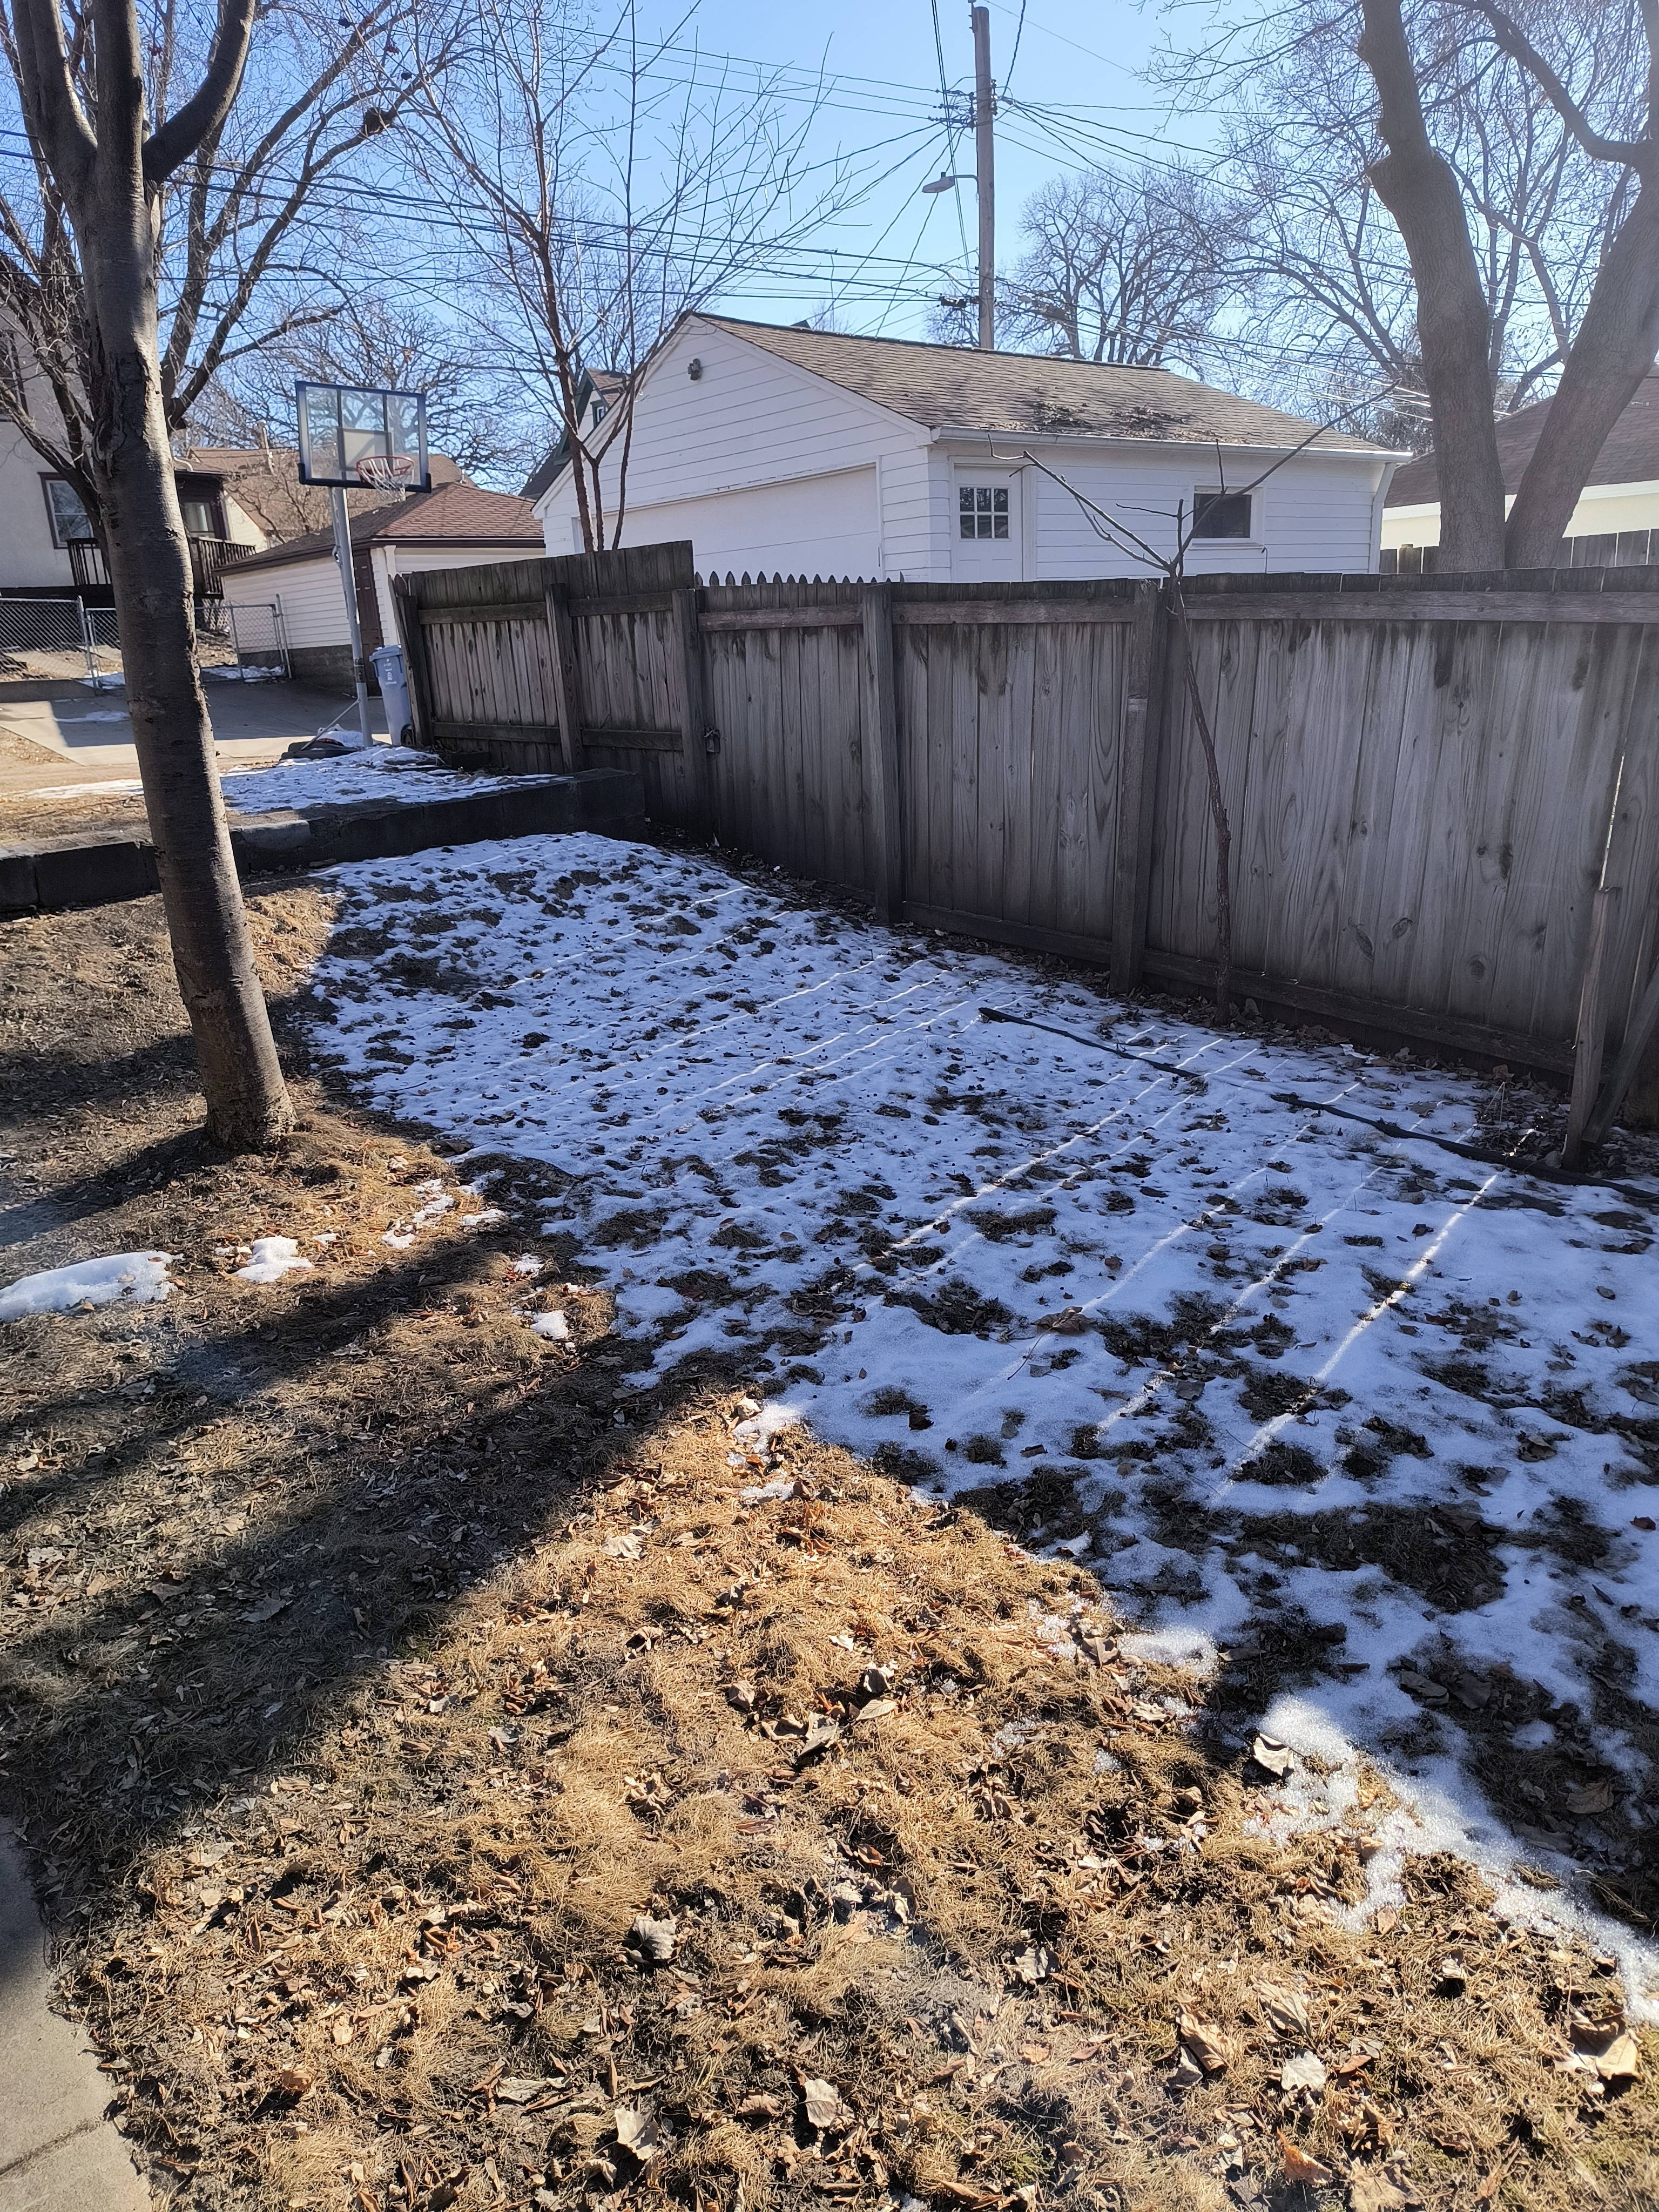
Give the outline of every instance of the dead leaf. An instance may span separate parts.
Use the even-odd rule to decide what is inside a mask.
[[[1255,1764],[1275,1778],[1283,1778],[1293,1764],[1293,1755],[1287,1745],[1278,1740],[1259,1734],[1254,1739],[1251,1755]]]
[[[306,2094],[313,2084],[314,2076],[311,2074],[297,2068],[283,2068],[275,2076],[275,2087],[279,2095],[297,2100]]]
[[[642,1556],[643,1540],[640,1535],[631,1530],[606,1539],[601,1548],[607,1556],[634,1561]]]
[[[617,2106],[614,2111],[613,2119],[617,2142],[642,2165],[647,2164],[662,2147],[662,2131],[650,2108],[646,2106]]]
[[[1310,2021],[1306,1999],[1298,1992],[1285,1986],[1270,1983],[1261,1983],[1255,1994],[1265,2020],[1276,2033],[1288,2037],[1294,2035],[1305,2039],[1310,2034]]]
[[[888,1717],[897,1710],[896,1701],[890,1698],[877,1697],[870,1699],[854,1715],[854,1720],[859,1723],[878,1720]]]
[[[737,2108],[736,2117],[744,2119],[776,2120],[781,2117],[784,2109],[781,2100],[774,2096],[757,2094],[745,2098]]]
[[[1281,2154],[1283,2175],[1286,2180],[1315,2187],[1328,2185],[1334,2178],[1330,2169],[1305,2153],[1290,2138],[1279,2131],[1277,2137]]]
[[[334,2045],[343,2047],[350,2044],[353,2039],[353,2027],[349,2019],[339,2018],[332,2025],[331,2035]]]
[[[1646,1533],[1654,1532],[1657,1524],[1652,1516],[1639,1515],[1632,1517],[1632,1526]]]
[[[1029,2063],[1035,2064],[1046,2061],[1050,2056],[1049,2045],[1034,2041],[1018,2045],[1018,2051],[1020,2057]]]
[[[642,1963],[654,1966],[669,1964],[674,1957],[677,1940],[676,1921],[672,1917],[659,1919],[642,1915],[636,1917],[630,1926],[625,1947]]]
[[[854,2124],[854,2116],[830,2082],[820,2077],[802,2077],[801,2085],[806,2120],[809,2125],[822,2131],[842,2132]]]
[[[1348,2212],[1403,2212],[1414,2201],[1382,2171],[1368,2170],[1351,2174],[1348,2186]]]
[[[1172,2087],[1182,2090],[1200,2085],[1204,2078],[1203,2073],[1183,2043],[1177,2046],[1177,2057],[1170,2084]]]
[[[1009,1972],[1013,1978],[1027,1984],[1035,1985],[1047,1978],[1052,1968],[1052,1956],[1045,1948],[1030,1945],[1009,1961]]]
[[[841,1724],[823,1715],[815,1715],[808,1725],[802,1742],[795,1753],[796,1764],[802,1765],[840,1741],[842,1733]]]
[[[507,2076],[497,2081],[494,2088],[494,2095],[498,2101],[513,2105],[526,2105],[544,2091],[563,2086],[562,2082],[553,2077],[514,2077]]]
[[[1601,2051],[1592,2055],[1596,2073],[1603,2081],[1632,2081],[1638,2074],[1639,2061],[1638,2047],[1632,2033],[1627,2031],[1618,2034]]]
[[[1608,1810],[1616,1801],[1613,1784],[1604,1779],[1570,1791],[1565,1800],[1566,1809],[1576,1814],[1596,1814]]]
[[[1177,2033],[1182,2042],[1195,2062],[1206,2075],[1218,2074],[1226,2069],[1228,2055],[1218,2028],[1212,2023],[1200,2020],[1184,2008],[1177,2017]]]
[[[1447,1702],[1449,1693],[1441,1683],[1413,1669],[1402,1668],[1397,1678],[1402,1687],[1422,1702],[1431,1704],[1443,1704]]]
[[[1322,2092],[1326,2085],[1327,2073],[1323,2063],[1316,2053],[1304,2051],[1287,2060],[1281,2071],[1280,2087],[1288,2093],[1305,2089],[1316,2094]]]

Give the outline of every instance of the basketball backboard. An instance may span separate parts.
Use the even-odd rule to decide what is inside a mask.
[[[300,481],[318,485],[407,491],[430,490],[424,393],[301,382],[295,386]]]

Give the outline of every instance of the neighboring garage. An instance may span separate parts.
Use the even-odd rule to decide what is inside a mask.
[[[365,653],[398,638],[391,586],[395,576],[420,570],[474,565],[544,554],[544,536],[529,499],[488,491],[466,483],[452,483],[427,494],[402,497],[351,518],[349,527]],[[238,631],[258,635],[255,610],[275,608],[295,678],[350,691],[352,678],[345,610],[331,531],[319,531],[251,556],[223,571],[223,593],[228,605],[249,611]]]

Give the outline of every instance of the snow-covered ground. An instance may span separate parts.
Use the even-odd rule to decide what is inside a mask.
[[[269,767],[223,775],[221,784],[228,806],[244,814],[368,800],[424,803],[438,798],[502,787],[520,779],[459,774],[443,768],[435,756],[409,747],[378,744],[328,758],[279,762]]]
[[[0,1290],[0,1322],[53,1312],[67,1312],[124,1300],[136,1304],[165,1301],[173,1287],[168,1273],[172,1255],[163,1252],[148,1251],[102,1256],[18,1279]]]
[[[222,787],[227,805],[234,811],[248,814],[367,800],[416,803],[523,783],[524,778],[462,774],[444,769],[436,756],[408,747],[378,744],[322,759],[286,761],[222,775]],[[142,789],[137,778],[49,787],[28,793],[30,801],[132,796]],[[125,712],[105,716],[91,715],[58,719],[125,720]]]
[[[526,840],[340,870],[341,935],[315,977],[317,1040],[379,1104],[489,1151],[551,1165],[546,1228],[572,1230],[661,1372],[701,1348],[735,1352],[769,1395],[757,1434],[790,1419],[975,1504],[1027,1538],[1087,1560],[1162,1650],[1212,1670],[1214,1706],[1304,1755],[1287,1781],[1287,1819],[1352,1796],[1356,1747],[1382,1763],[1431,1843],[1458,1848],[1500,1875],[1518,1859],[1544,1887],[1510,1887],[1530,1910],[1574,1867],[1616,1901],[1653,1848],[1659,1667],[1659,1274],[1650,1249],[1658,1204],[1609,1187],[1554,1185],[1432,1140],[1492,1150],[1492,1085],[1355,1053],[1218,1032],[1035,976],[1024,964],[806,908],[706,862],[588,836]],[[1615,1919],[1599,1929],[1647,1976]]]

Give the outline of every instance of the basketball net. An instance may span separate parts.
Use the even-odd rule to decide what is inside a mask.
[[[405,453],[388,456],[371,456],[360,459],[356,465],[356,473],[360,482],[368,487],[389,490],[406,490],[416,472],[416,462],[412,456]]]

